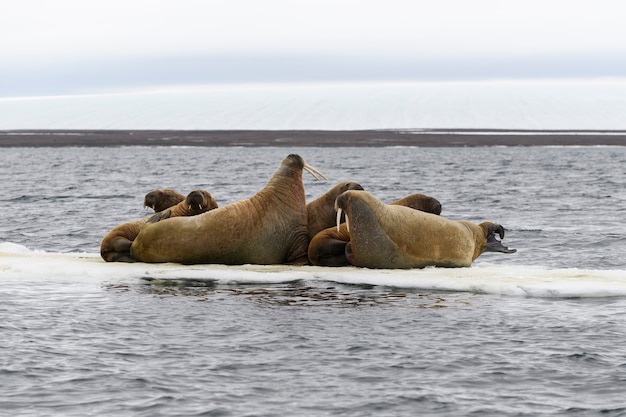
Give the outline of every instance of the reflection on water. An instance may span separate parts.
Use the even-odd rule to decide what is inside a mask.
[[[213,280],[183,279],[155,279],[146,277],[139,283],[108,283],[103,285],[104,290],[122,293],[130,292],[162,298],[171,297],[187,297],[199,302],[210,302],[225,296],[243,297],[250,302],[272,306],[291,306],[310,307],[323,306],[327,307],[400,306],[407,308],[445,308],[452,302],[456,306],[471,305],[468,301],[456,298],[450,299],[440,293],[429,293],[387,289],[369,285],[335,285],[323,286],[309,285],[301,280],[286,283],[267,285],[219,285]]]

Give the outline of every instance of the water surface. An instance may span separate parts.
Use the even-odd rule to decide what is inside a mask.
[[[0,268],[0,352],[0,415],[137,415],[142,416],[203,415],[313,415],[530,415],[625,415],[626,327],[626,262],[625,148],[370,148],[366,149],[284,148],[14,148],[1,151],[0,173],[6,180],[0,197],[6,218],[0,222],[3,261]],[[419,191],[439,198],[448,218],[502,223],[507,230],[504,243],[519,250],[515,255],[483,254],[469,270],[415,271],[415,286],[409,272],[390,274],[355,270],[339,272],[257,271],[167,267],[158,268],[103,264],[97,258],[101,238],[115,225],[148,214],[141,206],[144,193],[157,187],[171,187],[185,193],[198,188],[208,189],[221,205],[245,198],[262,188],[287,153],[298,153],[328,176],[329,182],[316,182],[305,173],[304,181],[309,199],[320,195],[337,182],[354,179],[386,202]],[[547,288],[537,292],[512,291],[528,277],[530,284]],[[445,291],[435,286],[438,277],[447,284]],[[564,296],[569,288],[576,288],[575,297]],[[598,296],[598,289],[615,296]]]

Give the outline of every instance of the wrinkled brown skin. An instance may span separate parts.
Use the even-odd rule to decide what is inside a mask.
[[[362,186],[355,182],[341,182],[333,187],[328,191],[313,201],[307,204],[308,229],[310,237],[314,237],[318,232],[336,225],[336,220],[335,201],[337,196],[348,190],[363,190]]]
[[[248,264],[303,264],[307,262],[308,233],[305,194],[302,175],[305,162],[300,156],[292,154],[285,158],[265,187],[250,198],[236,202],[197,216],[173,218],[147,225],[141,231],[131,246],[131,257],[144,262],[173,262],[185,264],[197,264],[214,263],[235,265]]]
[[[181,216],[193,216],[211,210],[216,209],[218,206],[211,194],[203,190],[194,190],[181,202],[153,215],[142,218],[119,225],[112,229],[103,239],[101,243],[101,257],[108,262],[133,262],[137,261],[130,255],[130,248],[133,241],[139,233],[145,224],[157,222],[166,218]],[[156,205],[156,207],[161,207],[163,203],[161,200],[161,205]]]
[[[331,226],[319,232],[313,236],[309,245],[308,252],[309,261],[312,265],[327,266],[346,266],[351,265],[346,257],[345,252],[346,246],[350,240],[350,234],[347,229],[346,224],[342,223],[338,230],[336,226]],[[442,207],[440,202],[433,197],[423,194],[418,193],[409,195],[391,203],[391,205],[399,205],[437,215],[441,213]],[[333,201],[333,217],[337,218]]]
[[[469,267],[475,259],[489,247],[492,251],[508,253],[516,252],[503,246],[494,238],[494,230],[503,237],[505,228],[494,223],[486,222],[479,225],[465,221],[453,221],[440,216],[396,205],[387,205],[372,195],[364,191],[348,191],[337,198],[337,206],[346,212],[350,229],[350,240],[345,249],[347,259],[353,266],[390,269],[397,268],[421,268],[429,266],[450,267]]]
[[[148,207],[152,209],[156,212],[160,212],[177,204],[185,200],[185,196],[172,189],[165,188],[163,189],[158,189],[151,191],[145,195],[144,200],[144,207]]]

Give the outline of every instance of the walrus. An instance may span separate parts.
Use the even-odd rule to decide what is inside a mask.
[[[300,155],[291,154],[284,159],[265,187],[251,197],[193,217],[177,217],[146,225],[137,236],[130,249],[132,258],[146,262],[173,262],[185,264],[200,264],[213,263],[237,265],[246,264],[307,264],[307,249],[309,241],[305,195],[302,179],[304,169],[317,179],[326,177],[316,169],[308,165]]]
[[[319,232],[335,225],[336,218],[335,203],[336,197],[342,193],[349,190],[363,190],[362,186],[355,182],[341,182],[319,197],[306,205],[307,212],[309,236],[312,238]]]
[[[144,207],[152,208],[156,212],[160,212],[181,202],[185,200],[186,196],[183,195],[172,189],[166,188],[153,190],[147,193],[144,198]]]
[[[478,225],[467,221],[455,221],[436,215],[397,205],[387,205],[366,191],[346,191],[335,200],[338,213],[345,212],[346,226],[350,234],[350,241],[345,248],[346,259],[354,266],[373,268],[421,268],[429,266],[452,267],[469,267],[475,259],[485,251],[513,253],[517,250],[506,248],[495,236],[496,232],[502,240],[504,236],[504,226],[490,222],[485,222]]]
[[[308,252],[309,260],[312,265],[327,266],[346,266],[351,265],[345,254],[345,248],[350,239],[350,234],[344,222],[338,227],[333,226],[325,229],[319,232],[313,236],[309,245]],[[441,203],[435,198],[424,194],[416,193],[404,197],[389,204],[400,205],[414,209],[437,215],[441,213],[442,207]],[[333,217],[337,217],[335,213],[335,205],[333,201]],[[340,219],[338,217],[335,223],[340,223]]]
[[[133,262],[137,261],[130,255],[130,248],[133,241],[146,224],[153,223],[167,218],[181,216],[193,216],[211,210],[216,209],[218,206],[214,198],[209,192],[202,190],[194,190],[184,200],[173,206],[168,206],[165,211],[161,211],[149,216],[119,225],[112,229],[103,239],[101,243],[101,257],[108,262]],[[173,194],[166,192],[149,207],[160,208],[168,204],[166,201],[171,202]],[[147,196],[155,192],[150,192]]]
[[[440,215],[442,210],[442,206],[440,202],[434,197],[419,193],[415,193],[406,196],[389,204],[394,205],[399,205],[409,207],[413,209],[437,215]]]

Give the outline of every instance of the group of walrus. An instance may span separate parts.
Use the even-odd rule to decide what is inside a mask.
[[[341,182],[307,205],[302,177],[305,170],[318,179],[327,179],[321,172],[307,164],[299,155],[291,154],[284,159],[265,187],[250,198],[219,207],[211,194],[203,190],[193,191],[186,197],[171,189],[153,190],[144,197],[144,205],[156,211],[154,215],[122,224],[112,229],[101,241],[101,256],[107,262],[172,262],[184,264],[276,264],[367,267],[380,268],[467,267],[485,251],[513,253],[517,250],[506,248],[496,236],[504,238],[504,227],[498,224],[485,222],[478,225],[467,221],[454,221],[441,216],[441,204],[437,199],[423,194],[413,194],[388,204],[384,203],[355,182]]]

